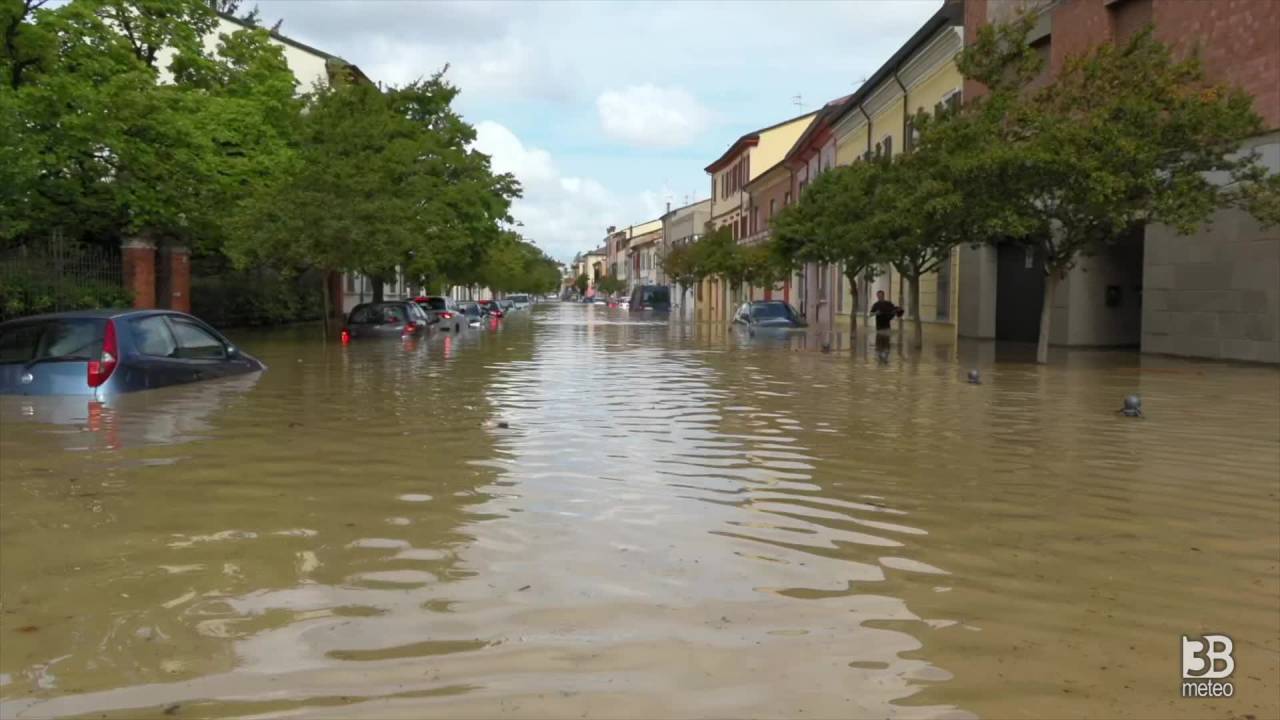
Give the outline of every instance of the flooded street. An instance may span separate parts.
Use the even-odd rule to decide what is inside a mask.
[[[417,343],[323,343],[315,327],[229,334],[271,368],[259,377],[134,394],[112,408],[3,398],[0,431],[0,717],[101,717],[1065,717],[1276,717],[1280,710],[1280,377],[1276,369],[1083,351],[1047,367],[993,355],[990,346],[933,339],[919,358],[894,346],[886,362],[865,351],[815,352],[811,340],[752,337],[723,325],[646,322],[610,308],[549,303],[489,327]],[[1219,632],[1234,639],[1235,698],[1179,698],[1179,637]],[[1116,414],[1126,394],[1142,394],[1145,420]],[[964,383],[967,368],[981,367],[983,385]]]

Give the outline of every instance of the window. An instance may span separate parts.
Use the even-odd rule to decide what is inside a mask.
[[[224,359],[226,355],[226,349],[222,341],[212,335],[205,329],[188,320],[174,317],[170,319],[170,325],[177,341],[177,357],[185,359],[216,360]]]
[[[744,238],[749,235],[748,228],[748,218],[744,215],[740,220],[740,229],[739,236]]]
[[[892,136],[885,136],[882,142],[883,147],[884,159],[888,160],[892,158],[892,148],[893,140]]]
[[[758,206],[752,208],[751,231],[753,234],[761,230],[759,219],[760,217],[760,209]]]
[[[58,360],[95,360],[101,352],[106,321],[90,319],[59,319],[13,327],[0,334],[0,363],[30,362],[37,359]]]
[[[917,131],[914,122],[914,118],[908,118],[905,124],[904,135],[904,152],[911,152],[917,144]]]
[[[356,290],[356,275],[353,273],[347,273],[345,277],[346,277],[346,292],[350,293],[354,293]]]
[[[788,190],[784,195],[784,207],[791,205],[791,194]]]
[[[159,314],[130,321],[132,331],[137,349],[142,354],[159,357],[175,357],[177,350],[177,345],[163,316]]]
[[[744,183],[750,180],[749,167],[749,160],[750,156],[746,155],[743,159],[743,167]]]

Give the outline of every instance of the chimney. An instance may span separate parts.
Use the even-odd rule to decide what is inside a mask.
[[[671,211],[671,202],[667,200],[666,205],[666,213],[670,213]]]

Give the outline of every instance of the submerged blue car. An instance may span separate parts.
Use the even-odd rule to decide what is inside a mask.
[[[0,395],[90,395],[99,397],[249,373],[266,369],[263,363],[239,349],[207,324],[188,314],[165,310],[96,310],[48,314],[17,319],[0,324]]]

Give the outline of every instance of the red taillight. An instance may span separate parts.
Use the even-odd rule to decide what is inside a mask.
[[[99,387],[108,380],[118,363],[118,350],[115,326],[113,320],[107,320],[103,338],[102,352],[99,359],[89,361],[87,368],[87,382],[90,387]]]
[[[440,313],[439,317],[443,319],[453,319],[453,313],[445,311]]]
[[[402,334],[407,335],[413,334],[417,331],[418,327],[412,323],[407,323],[403,329]]]
[[[341,344],[346,345],[350,344],[351,338],[351,334],[348,328],[343,328],[340,333],[340,340]]]

